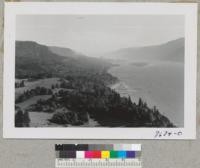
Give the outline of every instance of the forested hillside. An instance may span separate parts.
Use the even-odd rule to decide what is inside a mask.
[[[163,116],[156,107],[150,108],[147,103],[140,99],[139,102],[132,102],[131,97],[121,97],[120,94],[110,88],[109,86],[117,82],[117,78],[108,73],[108,69],[113,65],[101,59],[88,57],[69,49],[58,48],[45,46],[29,41],[24,42],[16,41],[16,95],[16,111],[15,124],[17,127],[30,126],[31,118],[28,114],[32,112],[39,112],[51,113],[52,117],[48,120],[49,124],[54,123],[67,126],[81,126],[93,119],[100,125],[97,126],[116,127],[174,127],[167,117]],[[46,83],[44,86],[44,81],[51,81],[51,83]]]

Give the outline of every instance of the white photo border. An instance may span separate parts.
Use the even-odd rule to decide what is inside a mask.
[[[4,50],[3,93],[3,138],[29,138],[52,139],[196,139],[196,86],[197,64],[197,3],[150,3],[110,2],[83,2],[38,2],[7,2],[5,5]],[[14,86],[15,80],[15,37],[16,15],[39,15],[37,14],[52,15],[90,15],[94,14],[107,15],[111,14],[124,15],[185,15],[185,43],[184,88],[184,128],[94,128],[74,128],[70,127],[62,128],[16,128],[14,125],[15,90]]]

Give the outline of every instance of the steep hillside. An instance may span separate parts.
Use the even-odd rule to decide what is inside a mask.
[[[46,45],[41,45],[35,42],[27,41],[17,41],[16,44],[16,78],[38,78],[67,76],[69,74],[78,75],[81,73],[103,73],[108,68],[112,65],[102,60],[103,59],[92,58],[79,54],[72,50],[67,48],[52,47],[44,46]]]
[[[184,62],[184,38],[179,38],[181,39],[174,40],[160,45],[148,46],[142,47],[138,47],[124,48],[111,53],[107,54],[106,58],[119,59],[125,59],[137,61],[143,60],[147,60],[147,61],[151,60],[164,61],[169,61]]]

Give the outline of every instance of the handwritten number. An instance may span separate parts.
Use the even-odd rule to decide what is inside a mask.
[[[183,134],[182,131],[175,132],[173,131],[161,131],[157,130],[155,133],[154,139],[155,138],[168,137],[177,136],[181,136]]]

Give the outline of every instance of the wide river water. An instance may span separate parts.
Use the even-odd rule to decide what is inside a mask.
[[[111,87],[118,92],[123,96],[130,96],[133,102],[138,102],[139,97],[146,101],[149,107],[156,106],[160,113],[161,113],[167,117],[178,127],[183,127],[184,123],[184,64],[175,62],[141,62],[119,61],[113,62],[118,65],[111,68],[109,71],[112,75],[117,77],[121,81]]]

